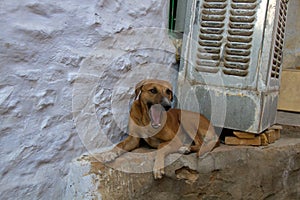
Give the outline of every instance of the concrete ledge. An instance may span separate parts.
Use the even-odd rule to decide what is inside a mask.
[[[273,144],[265,147],[252,147],[228,146],[222,145],[202,159],[197,159],[195,154],[186,155],[172,154],[165,159],[171,164],[166,167],[166,174],[162,180],[154,180],[151,171],[144,173],[128,173],[114,169],[123,166],[122,170],[128,170],[132,167],[138,166],[144,169],[152,169],[153,163],[153,159],[147,156],[143,157],[136,157],[131,154],[126,154],[122,156],[109,166],[104,165],[91,156],[83,156],[74,160],[71,164],[71,170],[66,197],[68,199],[109,199],[114,200],[119,199],[168,200],[219,199],[300,199],[300,138],[283,138]]]

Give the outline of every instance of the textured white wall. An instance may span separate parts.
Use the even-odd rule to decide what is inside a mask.
[[[116,0],[90,0],[86,1],[76,0],[40,0],[1,0],[0,5],[0,116],[0,153],[1,157],[0,174],[0,199],[63,199],[70,161],[84,152],[107,146],[119,140],[126,130],[126,116],[128,112],[130,98],[132,98],[132,88],[136,82],[146,77],[163,77],[172,81],[175,77],[173,47],[166,31],[168,10],[168,2],[163,0],[151,0],[147,1],[133,0],[124,1]]]

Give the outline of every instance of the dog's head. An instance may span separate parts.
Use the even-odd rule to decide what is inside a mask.
[[[152,127],[157,128],[161,127],[161,123],[162,113],[165,111],[169,110],[171,107],[171,103],[173,100],[173,95],[172,86],[169,82],[161,80],[153,79],[148,79],[140,82],[136,85],[135,90],[135,95],[136,95],[135,99],[139,99],[141,103],[145,105],[146,108],[150,118]]]

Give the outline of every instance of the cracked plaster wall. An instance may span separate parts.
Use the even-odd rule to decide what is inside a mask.
[[[136,0],[123,1],[99,0],[80,1],[76,0],[59,1],[55,0],[27,0],[23,1],[13,0],[2,0],[0,4],[0,72],[0,152],[1,156],[0,175],[0,199],[62,199],[66,188],[66,178],[69,173],[69,164],[72,159],[89,150],[110,145],[118,140],[125,132],[126,116],[132,96],[131,90],[135,83],[143,78],[164,76],[167,72],[167,78],[172,81],[175,61],[173,53],[175,51],[165,29],[167,26],[168,2],[161,0],[142,1]],[[118,87],[122,83],[125,87]]]

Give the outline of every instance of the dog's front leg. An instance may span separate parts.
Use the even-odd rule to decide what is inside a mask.
[[[99,156],[101,161],[104,162],[109,162],[113,161],[118,157],[124,153],[125,153],[134,149],[138,147],[139,146],[140,138],[135,137],[131,136],[128,136],[125,140],[121,142],[110,151],[104,153]]]
[[[164,159],[166,154],[165,153],[163,150],[158,149],[155,160],[153,170],[153,174],[155,179],[161,179],[164,174],[165,174],[164,167]]]
[[[157,179],[161,179],[162,177],[165,173],[164,169],[165,163],[165,157],[170,154],[173,153],[177,152],[179,147],[181,143],[180,143],[172,141],[168,142],[165,142],[160,144],[157,151],[153,169],[154,178]]]

